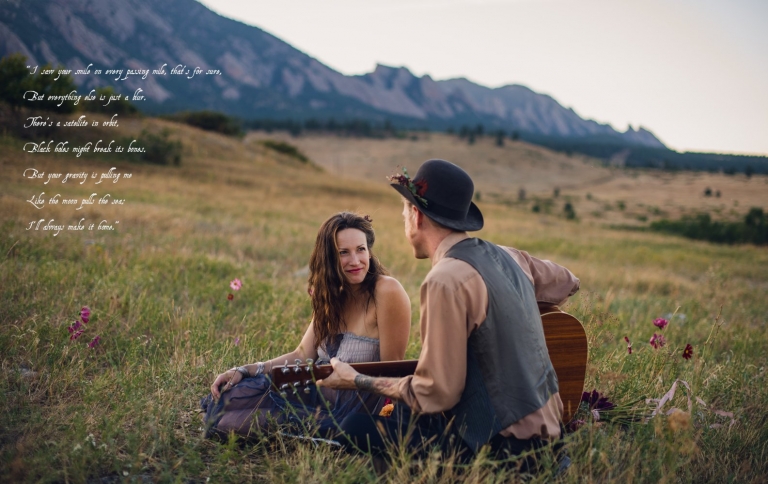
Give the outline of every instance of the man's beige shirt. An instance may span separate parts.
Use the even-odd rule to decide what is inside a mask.
[[[400,380],[399,389],[404,401],[416,412],[437,413],[451,409],[458,403],[464,388],[467,368],[467,338],[487,318],[488,292],[484,281],[478,272],[467,262],[444,256],[452,246],[468,237],[466,233],[454,233],[445,238],[438,247],[432,259],[432,268],[420,288],[420,321],[422,348],[415,374]],[[579,290],[579,279],[565,268],[549,261],[532,257],[526,252],[502,246],[522,269],[534,285],[537,302],[559,305]],[[501,434],[506,437],[513,435],[521,440],[537,436],[559,436],[563,407],[560,395],[556,392],[544,406],[502,430]]]

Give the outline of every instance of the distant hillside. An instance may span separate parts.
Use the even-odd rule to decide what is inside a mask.
[[[523,140],[567,154],[578,153],[602,159],[607,165],[641,168],[650,168],[674,171],[679,170],[721,172],[728,174],[742,173],[747,175],[756,174],[768,174],[768,157],[761,156],[689,152],[681,153],[664,147],[660,148],[640,145],[630,146],[616,141],[615,137],[602,135],[592,135],[579,138],[567,138],[537,135],[530,133],[520,135]]]
[[[378,66],[374,72],[361,76],[344,76],[261,29],[222,17],[193,0],[169,0],[158,2],[147,0],[40,0],[32,2],[19,0],[0,2],[0,56],[21,51],[34,65],[47,62],[77,69],[91,64],[103,68],[135,68],[156,69],[166,63],[169,69],[179,64],[191,68],[220,69],[224,75],[190,81],[181,76],[153,77],[112,82],[120,91],[131,92],[140,86],[154,104],[149,107],[154,112],[210,109],[247,119],[363,119],[375,122],[389,121],[399,126],[437,129],[482,123],[489,129],[568,139],[589,136],[604,136],[621,145],[663,148],[663,144],[648,130],[618,132],[610,126],[583,119],[551,98],[521,86],[513,85],[492,89],[461,79],[434,81],[430,76],[416,77],[408,69]],[[105,77],[77,78],[86,90],[109,81]]]

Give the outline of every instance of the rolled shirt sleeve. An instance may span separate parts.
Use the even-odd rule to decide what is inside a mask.
[[[544,260],[533,257],[524,251],[508,247],[503,247],[513,258],[523,270],[534,285],[537,302],[558,305],[562,304],[579,290],[580,280],[570,271],[566,268],[548,260]]]

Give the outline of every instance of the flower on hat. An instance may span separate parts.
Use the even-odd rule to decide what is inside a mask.
[[[403,167],[403,174],[396,174],[387,177],[390,182],[398,184],[407,188],[417,200],[425,206],[429,206],[427,200],[422,198],[428,187],[426,180],[412,181],[407,172],[407,168]]]
[[[419,196],[423,196],[428,188],[428,183],[425,179],[421,179],[421,180],[416,181],[413,183],[415,188],[416,188],[416,194]]]

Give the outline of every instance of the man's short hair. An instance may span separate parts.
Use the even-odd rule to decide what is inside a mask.
[[[428,216],[427,214],[420,210],[419,210],[425,217],[429,219],[432,224],[440,228],[453,232],[461,232],[454,229],[441,224]],[[401,196],[402,199],[410,210],[410,208],[415,206],[411,201],[406,198]],[[417,205],[416,207],[418,210],[419,208]]]

